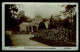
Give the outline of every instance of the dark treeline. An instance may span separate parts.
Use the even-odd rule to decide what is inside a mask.
[[[20,11],[19,14],[17,14],[18,10],[18,8],[14,5],[16,4],[6,4],[5,7],[5,25],[6,29],[9,29],[7,30],[13,29],[13,30],[18,28],[19,29],[18,25],[23,22],[31,22],[33,20],[31,19],[27,16],[24,15],[25,12],[24,11]],[[76,14],[74,15],[72,15],[75,11],[74,12],[76,5],[68,5],[65,7],[66,11],[63,11],[63,13],[64,15],[69,14],[71,16],[67,16],[64,20],[61,20],[59,17],[61,16],[57,15],[58,20],[55,20],[53,15],[50,15],[52,16],[48,19],[46,20],[49,20],[50,23],[48,27],[49,29],[56,28],[60,26],[62,26],[66,28],[75,30],[76,26]],[[14,12],[11,12],[12,11]],[[16,16],[16,17],[15,18],[15,16]],[[72,22],[72,20],[73,20],[73,21]]]

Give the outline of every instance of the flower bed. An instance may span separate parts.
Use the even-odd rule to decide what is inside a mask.
[[[45,29],[40,30],[36,33],[35,33],[34,37],[36,37],[44,39],[51,40],[62,41],[66,42],[69,41],[69,36],[71,33],[71,31],[65,28],[59,28],[55,29],[49,29],[45,30]]]

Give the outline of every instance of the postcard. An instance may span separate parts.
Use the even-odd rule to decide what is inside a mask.
[[[78,46],[79,41],[78,38],[79,40],[78,29],[78,3],[76,2],[72,3],[74,2],[64,3],[65,2],[61,3],[53,2],[52,3],[46,2],[2,2],[2,50],[30,50],[30,51],[34,50],[38,51],[36,50],[51,51],[60,51],[65,50],[70,51],[74,51],[78,50],[79,44]]]

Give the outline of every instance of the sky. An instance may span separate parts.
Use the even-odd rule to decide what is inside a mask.
[[[49,18],[53,13],[54,15],[57,14],[61,11],[65,11],[65,7],[61,7],[61,5],[57,4],[59,5],[49,4],[45,3],[41,4],[37,4],[35,3],[31,4],[25,3],[27,4],[18,4],[16,5],[19,11],[17,12],[20,13],[18,12],[22,10],[25,12],[25,16],[29,16],[31,18],[35,18],[36,15],[39,15],[43,17],[41,18]]]

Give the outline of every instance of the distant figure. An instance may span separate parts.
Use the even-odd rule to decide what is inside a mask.
[[[46,29],[45,22],[47,21],[43,19],[41,23],[40,21],[39,28],[37,29]]]

